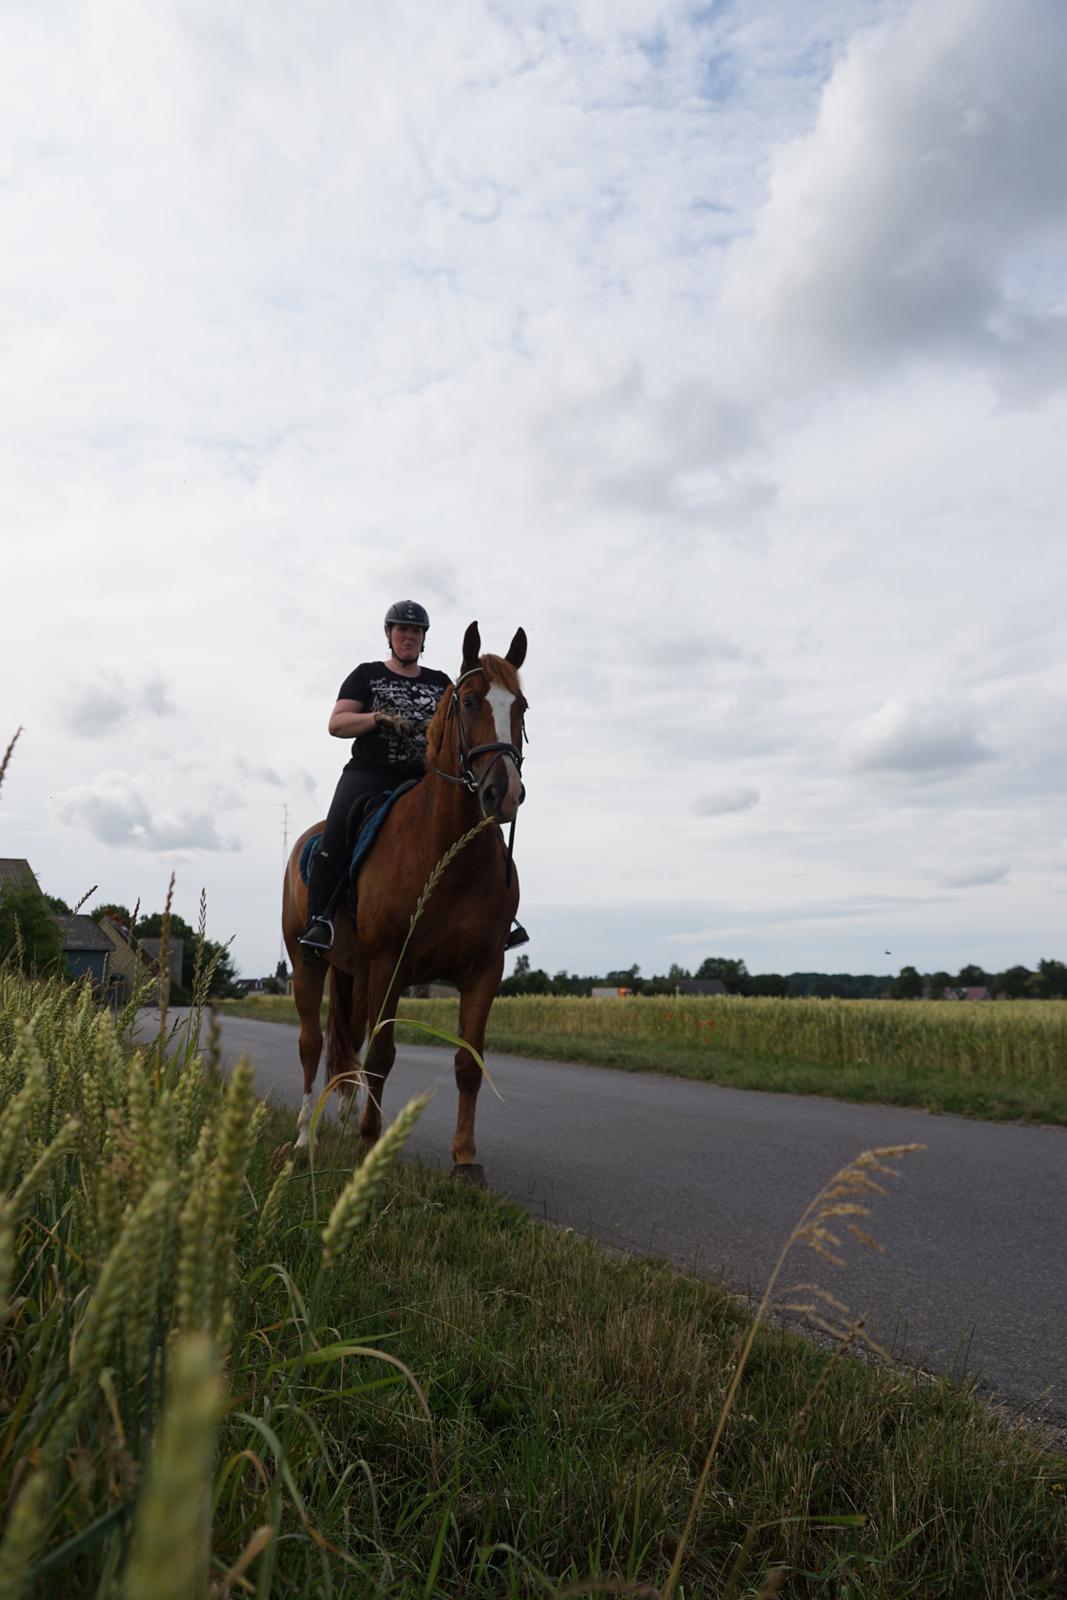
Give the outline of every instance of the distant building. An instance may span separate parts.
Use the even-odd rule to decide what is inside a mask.
[[[40,886],[27,860],[20,858],[0,858],[0,896],[9,891],[30,888],[40,893]]]
[[[675,995],[708,996],[722,996],[727,993],[724,983],[719,979],[690,979],[678,981],[675,986]]]
[[[182,977],[184,946],[184,940],[172,938],[169,942],[168,957],[170,973],[172,983],[180,986]],[[162,942],[161,938],[143,938],[137,941],[138,947],[159,966]]]
[[[944,988],[943,995],[944,1000],[975,1001],[987,1001],[993,998],[987,986],[952,986]]]
[[[57,918],[63,937],[63,956],[68,972],[73,979],[89,978],[100,995],[107,995],[112,944],[91,917],[84,915],[61,915]]]
[[[634,991],[630,987],[600,986],[593,986],[591,990],[591,998],[598,999],[612,999],[628,997],[632,997]]]
[[[112,947],[108,996],[110,1002],[119,1007],[126,1005],[140,986],[153,979],[158,979],[159,969],[157,961],[131,940],[128,928],[117,920],[104,915],[97,925]]]

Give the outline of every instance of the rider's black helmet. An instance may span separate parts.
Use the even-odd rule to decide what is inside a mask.
[[[422,605],[412,600],[401,600],[390,606],[385,618],[385,628],[387,632],[395,625],[417,626],[426,631],[430,625],[428,614]]]

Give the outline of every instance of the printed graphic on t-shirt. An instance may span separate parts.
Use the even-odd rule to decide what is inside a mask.
[[[355,739],[352,748],[353,759],[360,765],[380,770],[418,769],[423,767],[426,747],[426,728],[449,681],[445,674],[424,667],[418,678],[408,678],[390,671],[383,663],[363,663],[342,684],[338,698],[359,701],[364,709],[387,713],[411,724],[411,732],[381,728]]]

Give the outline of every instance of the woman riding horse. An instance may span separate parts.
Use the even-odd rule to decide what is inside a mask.
[[[349,817],[354,807],[370,796],[383,794],[424,773],[425,730],[450,679],[445,673],[419,665],[430,620],[424,607],[411,599],[392,604],[383,622],[390,653],[386,661],[362,662],[343,681],[327,727],[333,737],[353,740],[351,758],[342,771],[326,820],[322,841],[313,861],[308,888],[308,922],[299,944],[312,957],[326,955],[333,943],[333,917],[347,868]]]
[[[358,1130],[369,1145],[380,1135],[382,1092],[395,1055],[393,1028],[397,1000],[407,986],[436,979],[455,985],[460,997],[455,1071],[460,1104],[452,1150],[457,1175],[478,1182],[485,1176],[475,1161],[474,1124],[487,1019],[501,979],[506,947],[526,938],[514,920],[520,891],[503,827],[513,828],[524,791],[521,779],[526,703],[518,673],[526,654],[526,633],[518,628],[505,657],[482,653],[477,622],[464,635],[461,671],[454,687],[447,683],[427,734],[424,777],[394,800],[360,869],[358,903],[340,902],[328,952],[308,949],[300,936],[307,920],[306,861],[325,824],[309,827],[294,844],[284,876],[282,918],[284,939],[293,965],[294,997],[300,1019],[299,1053],[304,1079],[297,1146],[309,1144],[313,1109],[312,1091],[323,1044],[321,1004],[328,974],[327,1065],[330,1083],[344,1104],[358,1076],[367,1091]],[[370,732],[374,709],[348,714],[359,739],[359,717]],[[338,809],[347,823],[347,805],[341,789]],[[364,1038],[369,1040],[361,1071],[358,1060]]]

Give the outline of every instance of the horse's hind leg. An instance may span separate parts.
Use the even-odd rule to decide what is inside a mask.
[[[321,1004],[327,968],[325,962],[307,963],[293,959],[293,994],[300,1021],[299,1055],[303,1071],[304,1089],[297,1125],[296,1148],[304,1148],[308,1145],[310,1123],[314,1104],[312,1091],[322,1050]]]

